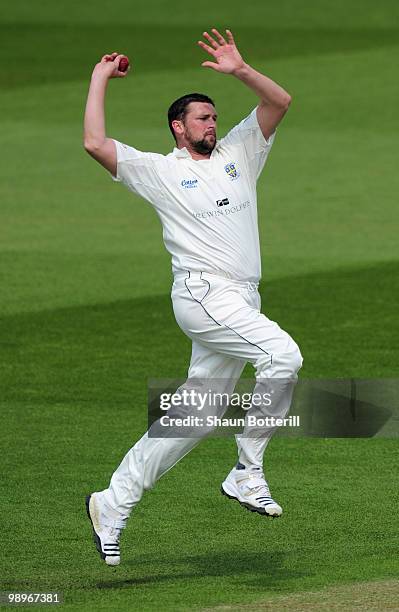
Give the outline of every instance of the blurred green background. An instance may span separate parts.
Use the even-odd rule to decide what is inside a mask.
[[[126,563],[115,572],[101,566],[93,550],[81,500],[86,492],[105,486],[114,467],[146,426],[147,378],[185,377],[191,345],[174,323],[169,296],[171,277],[169,257],[162,244],[161,227],[152,207],[112,181],[82,148],[83,111],[92,67],[105,52],[119,51],[128,54],[134,67],[128,78],[110,82],[107,100],[107,134],[141,149],[167,152],[173,147],[165,115],[170,102],[187,91],[203,91],[216,99],[221,136],[256,105],[255,96],[232,78],[201,68],[204,55],[196,44],[204,28],[231,28],[246,60],[285,87],[294,97],[259,183],[259,210],[263,273],[263,310],[294,336],[304,355],[303,377],[395,377],[398,373],[398,176],[397,172],[399,5],[392,0],[307,1],[190,3],[181,1],[18,1],[0,4],[0,98],[2,133],[0,176],[2,409],[4,439],[2,495],[5,537],[4,588],[63,590],[70,609],[141,609],[182,609],[253,601],[283,593],[319,589],[328,584],[388,578],[397,571],[393,554],[395,504],[392,491],[392,461],[398,445],[391,440],[274,440],[268,453],[267,468],[273,492],[288,512],[280,522],[264,523],[218,495],[218,486],[236,458],[233,440],[207,440],[162,480],[142,502],[123,539]]]

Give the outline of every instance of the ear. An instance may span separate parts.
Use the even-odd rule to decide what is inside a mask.
[[[183,121],[177,120],[173,120],[171,124],[176,134],[181,135],[184,133],[184,126]]]

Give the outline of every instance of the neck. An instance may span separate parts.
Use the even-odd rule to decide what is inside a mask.
[[[191,156],[194,160],[199,160],[210,159],[211,153],[203,154],[201,154],[187,147],[188,150]]]
[[[177,144],[177,148],[181,149],[185,147],[189,153],[193,160],[203,160],[210,159],[211,153],[211,152],[203,154],[199,153],[195,150],[192,147],[189,143],[181,142]]]

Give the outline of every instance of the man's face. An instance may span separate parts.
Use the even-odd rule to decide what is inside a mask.
[[[204,154],[211,153],[216,144],[216,126],[217,114],[213,105],[205,102],[192,102],[188,105],[186,114],[183,121],[184,131],[184,136],[186,140],[197,153]]]

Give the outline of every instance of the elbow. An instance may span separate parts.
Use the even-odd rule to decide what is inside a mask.
[[[291,103],[291,97],[288,93],[281,98],[281,99],[278,104],[276,109],[282,119],[287,112]]]
[[[280,95],[272,101],[263,101],[259,106],[266,108],[273,108],[280,113],[285,114],[290,106],[292,99],[288,93],[284,92],[284,93]]]
[[[89,140],[86,140],[86,138],[83,142],[83,146],[86,152],[90,154],[92,154],[98,149],[98,145],[97,147],[96,144]]]
[[[285,113],[287,111],[290,105],[292,100],[291,96],[287,93],[286,93],[281,102],[281,106]]]
[[[87,153],[91,154],[89,155],[94,155],[98,152],[99,152],[102,147],[104,143],[104,141],[100,141],[93,139],[85,137],[83,141],[83,146]]]

